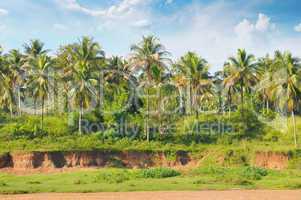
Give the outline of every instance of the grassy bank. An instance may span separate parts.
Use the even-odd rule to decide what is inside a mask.
[[[204,167],[187,172],[177,172],[173,170],[165,169],[139,170],[109,169],[53,174],[39,174],[23,176],[19,176],[4,174],[0,174],[0,193],[25,193],[48,192],[108,192],[131,191],[148,191],[191,190],[203,190],[207,189],[211,190],[224,189],[301,189],[301,173],[297,170],[275,171],[246,167],[232,168]]]

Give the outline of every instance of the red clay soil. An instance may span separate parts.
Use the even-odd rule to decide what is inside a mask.
[[[255,166],[269,169],[276,169],[280,170],[285,169],[288,167],[289,156],[288,155],[284,153],[274,152],[257,152],[255,158],[255,162],[254,164]],[[301,200],[301,197],[300,198]]]
[[[9,172],[13,171],[18,172],[24,171],[28,172],[33,171],[41,172],[56,171],[64,171],[73,168],[77,169],[82,168],[93,168],[110,167],[118,165],[127,168],[143,168],[163,166],[166,167],[179,167],[194,164],[189,154],[189,153],[181,151],[177,152],[174,160],[170,160],[166,154],[162,152],[122,152],[100,151],[78,151],[76,152],[40,152],[18,153],[8,153],[0,156],[0,170]]]
[[[301,200],[301,190],[294,190],[290,191],[284,190],[279,191],[269,190],[231,190],[229,191],[210,191],[188,192],[140,192],[118,193],[63,193],[65,194],[53,193],[30,194],[22,195],[0,195],[0,200]]]
[[[176,153],[174,160],[170,160],[166,154],[162,152],[142,152],[132,151],[124,152],[102,151],[75,151],[73,152],[39,152],[17,153],[8,153],[0,156],[0,172],[8,172],[22,175],[25,174],[29,174],[38,172],[45,173],[71,171],[81,169],[93,168],[112,167],[118,165],[118,167],[133,168],[164,167],[169,167],[181,169],[192,168],[197,166],[200,160],[193,158],[188,152],[180,151]],[[257,152],[252,163],[254,166],[271,169],[285,169],[288,165],[289,157],[287,154],[275,152]]]

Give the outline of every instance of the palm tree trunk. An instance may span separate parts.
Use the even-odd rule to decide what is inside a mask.
[[[18,115],[21,116],[21,99],[20,88],[18,85],[18,91],[17,89],[18,97]]]
[[[68,112],[70,107],[69,106],[69,101],[68,90],[68,86],[67,88],[66,84],[64,84],[64,91],[63,91],[65,99],[64,106],[64,111],[67,112]]]
[[[297,149],[297,142],[296,129],[296,125],[294,111],[292,111],[291,115],[292,113],[293,127],[294,141],[295,146]]]
[[[244,117],[244,94],[243,87],[243,83],[241,80],[240,85],[241,89],[240,93],[241,97],[241,106],[242,104],[241,111],[241,115],[243,119]]]
[[[179,88],[180,96],[180,113],[183,115],[187,114],[186,113],[186,105],[187,107],[185,96],[185,92],[183,92],[183,88],[181,87]]]
[[[219,97],[218,98],[219,103],[217,104],[219,104],[218,113],[223,113],[223,111],[222,104],[223,104],[222,100],[222,96],[221,92],[218,92]]]
[[[36,106],[37,102],[36,101],[38,100],[34,99],[34,115],[38,114],[37,113],[37,107],[36,109],[37,104]]]
[[[83,108],[83,103],[81,100],[80,104],[79,119],[79,123],[78,121],[79,125],[78,123],[79,129],[79,134],[82,135],[82,122]]]
[[[162,122],[161,115],[161,88],[159,84],[159,90],[158,105],[158,111],[159,125],[159,131],[161,135],[164,133],[161,133]]]
[[[10,115],[12,119],[13,117],[13,112],[12,107],[12,103],[10,103],[9,105]]]
[[[231,109],[232,99],[230,89],[228,92],[228,113],[229,119],[231,116]]]
[[[45,101],[43,96],[42,101],[42,109],[41,122],[41,129],[43,132],[43,128],[44,116],[44,103]]]
[[[147,88],[147,112],[146,127],[146,133],[147,141],[149,142],[150,141],[149,126],[149,113],[150,109],[149,102],[149,88]]]
[[[58,95],[60,91],[59,92],[59,87],[60,85],[56,82],[58,81],[54,81],[54,86],[53,91],[54,95],[53,93],[54,99],[54,111],[57,112],[59,111],[59,99]]]
[[[190,80],[189,85],[189,93],[190,103],[189,114],[193,113],[192,112],[193,102],[193,98],[192,95],[193,97],[192,92],[192,85]]]
[[[102,111],[102,106],[103,102],[102,101],[103,97],[102,99],[103,89],[103,73],[101,72],[99,72],[99,81],[98,79],[99,83],[98,82],[99,86],[98,97],[99,111]]]
[[[69,111],[69,104],[68,93],[66,92],[64,96],[65,96],[65,100],[64,111],[67,112]]]
[[[198,108],[197,100],[197,96],[196,98],[197,92],[196,93],[195,88],[193,88],[193,91],[192,89],[194,95],[193,96],[192,100],[193,98],[193,111],[194,109],[196,119],[200,118],[199,117]]]
[[[241,89],[240,93],[241,97],[241,101],[242,109],[244,108],[244,95],[243,86],[243,82],[241,82],[240,85]]]

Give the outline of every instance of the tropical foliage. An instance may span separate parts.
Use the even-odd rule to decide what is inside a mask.
[[[158,38],[151,36],[144,36],[140,42],[131,46],[131,53],[127,59],[118,56],[106,57],[101,45],[89,37],[83,37],[78,42],[60,47],[56,54],[50,54],[41,41],[33,40],[26,44],[22,52],[15,49],[7,51],[0,48],[0,99],[1,113],[8,113],[11,119],[17,122],[26,117],[40,116],[40,125],[33,127],[35,133],[45,133],[44,116],[58,116],[71,127],[67,130],[71,133],[87,134],[93,132],[99,132],[101,138],[111,137],[112,133],[121,137],[132,137],[149,140],[168,140],[172,138],[171,134],[180,131],[182,135],[179,140],[185,143],[188,132],[196,143],[211,140],[206,136],[201,136],[203,124],[217,121],[232,125],[233,129],[227,131],[246,138],[258,137],[264,129],[260,121],[265,117],[285,116],[289,114],[292,120],[294,143],[297,147],[297,140],[296,115],[300,115],[301,81],[301,61],[289,52],[276,51],[274,55],[257,58],[243,49],[239,49],[235,56],[229,58],[218,72],[211,73],[209,63],[195,52],[188,52],[177,60],[172,60],[172,56],[160,42]],[[14,131],[19,130],[15,126]],[[215,139],[220,136],[214,135]]]

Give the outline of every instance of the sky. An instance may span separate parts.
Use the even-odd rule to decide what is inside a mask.
[[[51,54],[55,54],[59,46],[78,41],[81,36],[90,36],[100,43],[108,56],[115,55],[128,56],[130,52],[130,46],[140,41],[143,35],[155,35],[172,55],[172,59],[176,60],[188,51],[196,52],[210,63],[212,72],[221,69],[227,58],[235,54],[238,48],[243,48],[258,57],[272,54],[276,50],[289,50],[296,56],[301,57],[301,0],[295,0],[172,0],[0,0],[0,44],[7,51],[13,48],[22,50],[22,46],[31,39],[41,39],[45,44],[46,48],[51,50]]]

